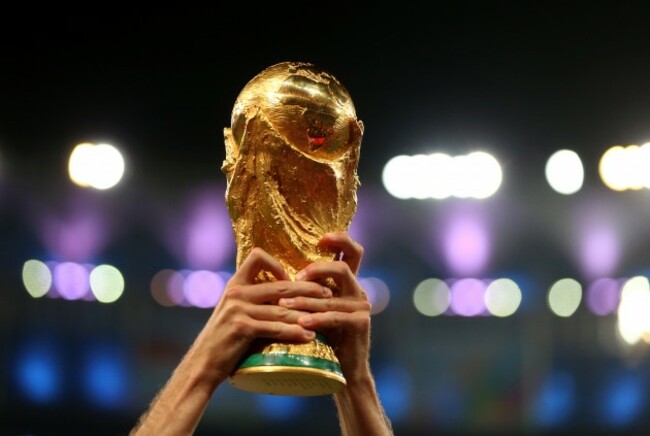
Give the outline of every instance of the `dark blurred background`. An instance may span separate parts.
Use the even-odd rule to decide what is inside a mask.
[[[397,434],[610,433],[634,432],[649,428],[650,262],[650,199],[647,187],[612,190],[599,171],[606,150],[650,142],[650,7],[644,2],[581,2],[448,1],[419,6],[408,4],[281,3],[266,5],[120,7],[100,4],[84,7],[22,5],[0,17],[0,253],[0,434],[126,434],[161,388],[203,324],[234,266],[234,243],[224,202],[223,128],[229,126],[233,103],[246,82],[266,67],[287,60],[311,62],[331,72],[348,88],[365,129],[359,171],[359,209],[350,231],[366,248],[360,276],[374,304],[372,362],[380,394]],[[269,397],[242,392],[223,384],[210,403],[196,434],[337,434],[338,426],[331,398]],[[387,186],[385,167],[393,157],[438,154],[461,156],[477,151],[488,153],[498,162],[502,179],[489,198],[396,198]],[[69,158],[80,143],[110,144],[123,155],[124,175],[110,190],[78,186],[69,177]],[[557,150],[572,150],[580,159],[585,175],[575,192],[559,194],[545,174],[548,160]],[[619,173],[650,174],[647,154],[639,153]],[[560,175],[575,175],[575,166],[561,168]]]

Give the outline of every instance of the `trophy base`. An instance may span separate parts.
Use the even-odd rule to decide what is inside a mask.
[[[337,392],[345,386],[345,379],[323,370],[308,368],[272,366],[239,370],[230,378],[230,382],[234,387],[246,391],[265,394],[291,396],[314,396],[329,395]]]
[[[322,337],[318,337],[308,344],[282,344],[274,343],[264,346],[261,350],[248,356],[229,379],[230,384],[239,389],[251,392],[274,395],[297,396],[316,396],[333,394],[341,390],[346,384],[338,361],[331,348],[324,341]]]

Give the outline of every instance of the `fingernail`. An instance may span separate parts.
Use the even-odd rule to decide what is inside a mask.
[[[331,290],[329,288],[325,287],[323,289],[323,296],[326,297],[331,297],[333,295]]]
[[[298,280],[303,280],[306,276],[306,274],[303,269],[303,271],[298,272],[295,277],[297,281]]]
[[[313,319],[309,316],[305,316],[301,318],[300,319],[300,323],[304,326],[308,326],[313,324]]]
[[[294,298],[284,298],[280,299],[280,305],[284,306],[289,307],[293,306],[295,302]]]
[[[305,335],[306,338],[311,340],[315,338],[316,335],[315,332],[311,331],[307,331],[306,330]]]

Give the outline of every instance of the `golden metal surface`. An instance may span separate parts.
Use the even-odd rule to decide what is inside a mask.
[[[342,384],[342,385],[346,385],[346,380],[342,377],[330,371],[317,368],[309,367],[279,366],[257,366],[239,370],[237,374],[246,375],[257,373],[263,373],[267,374],[272,373],[296,374],[315,375],[319,377],[324,377]]]
[[[332,347],[319,341],[313,340],[309,342],[301,344],[285,343],[271,343],[263,347],[261,351],[258,351],[262,354],[288,354],[314,357],[327,360],[339,364],[339,360],[334,353]]]
[[[346,384],[345,379],[337,374],[317,368],[282,366],[258,366],[250,368],[241,369],[231,377],[231,384],[240,389],[251,392],[278,395],[314,396],[332,394],[341,390]]]
[[[347,230],[356,211],[358,180],[357,169],[364,124],[356,118],[355,109],[349,94],[342,84],[330,74],[308,63],[285,62],[267,68],[249,81],[240,93],[233,108],[230,128],[224,128],[226,155],[222,168],[227,178],[226,200],[233,226],[237,248],[237,267],[255,247],[260,247],[279,260],[292,278],[300,270],[314,261],[331,260],[337,255],[318,246],[319,239],[327,232]],[[273,279],[263,273],[258,279],[265,281]]]
[[[249,81],[240,93],[233,108],[230,127],[223,130],[227,155],[221,167],[227,178],[226,201],[233,227],[237,249],[237,268],[255,247],[260,247],[277,259],[291,277],[312,262],[333,260],[338,255],[318,245],[324,233],[348,230],[357,207],[357,189],[359,185],[357,170],[364,124],[356,118],[354,105],[345,87],[331,74],[309,63],[285,62],[267,68]],[[260,365],[238,369],[231,377],[231,384],[245,390],[288,395],[323,395],[338,391],[346,382],[340,374],[310,366],[308,358],[303,367]],[[305,344],[284,344],[258,340],[252,347],[249,356],[282,355],[313,357],[330,361],[338,367],[339,362],[330,345],[315,340]],[[257,277],[258,281],[275,280],[269,273],[263,270]],[[324,283],[336,291],[336,284],[330,279]]]

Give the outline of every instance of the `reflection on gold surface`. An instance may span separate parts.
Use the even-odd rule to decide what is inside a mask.
[[[325,343],[315,340],[305,343],[271,343],[263,347],[259,352],[263,354],[286,354],[306,356],[328,360],[338,364],[339,362],[331,347]]]

